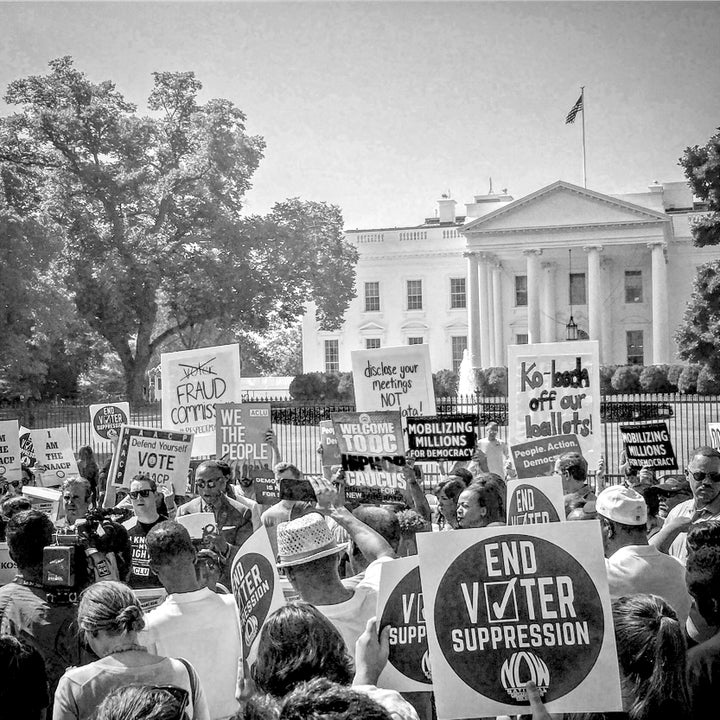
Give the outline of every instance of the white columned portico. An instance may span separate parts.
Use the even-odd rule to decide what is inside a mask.
[[[601,315],[601,332],[600,353],[599,355],[601,364],[608,364],[611,362],[613,343],[613,303],[610,297],[603,304]],[[602,288],[612,288],[611,275],[613,264],[612,260],[608,256],[603,256],[601,260]],[[608,293],[609,297],[612,293],[611,290]]]
[[[528,339],[529,343],[537,343],[541,341],[540,324],[540,295],[539,291],[540,279],[540,257],[542,250],[537,249],[533,250],[523,250],[526,260],[527,292],[528,311],[527,309],[528,325]]]
[[[469,335],[468,342],[471,364],[473,368],[480,367],[481,359],[481,350],[479,292],[478,269],[478,258],[476,254],[472,252],[463,253],[467,260],[468,272],[468,302],[469,320],[468,327]]]
[[[647,243],[651,249],[652,289],[653,353],[652,364],[661,364],[668,363],[669,325],[668,326],[667,273],[665,254],[666,243],[662,241]]]
[[[556,333],[556,302],[555,271],[556,265],[552,262],[541,262],[542,274],[542,314],[541,318],[542,342],[554,342],[557,340]]]
[[[486,255],[481,253],[479,256],[479,295],[481,350],[480,355],[482,368],[490,367],[491,360],[490,349],[490,325],[489,321],[490,313],[489,293],[488,293],[490,277],[488,259]]]
[[[494,355],[493,366],[497,367],[505,365],[505,357],[503,337],[503,319],[502,296],[502,267],[501,263],[496,261],[492,267],[492,282],[494,317]]]
[[[588,307],[588,328],[590,340],[601,341],[602,296],[602,288],[600,258],[600,253],[602,250],[602,246],[585,246],[584,249],[588,257],[587,281]]]

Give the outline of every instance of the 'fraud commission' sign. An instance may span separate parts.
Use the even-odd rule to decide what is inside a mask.
[[[550,713],[608,711],[618,711],[622,708],[618,665],[600,528],[596,521],[553,523],[417,535],[433,681],[439,718],[471,718],[522,713],[528,706],[524,684],[533,679]]]
[[[678,464],[665,421],[653,423],[621,426],[620,430],[628,462],[633,469],[640,469],[647,466],[656,469],[678,469]]]
[[[436,409],[428,344],[423,344],[365,350],[351,351],[351,357],[354,389],[357,411],[400,411],[403,417],[426,415],[435,415]]]
[[[394,689],[401,692],[432,691],[432,685],[423,598],[420,579],[419,560],[416,556],[402,558],[382,564],[378,600],[379,630],[389,625],[389,659],[378,681],[378,687]]]
[[[400,412],[373,412],[351,413],[331,413],[335,434],[346,479],[346,498],[351,501],[370,502],[401,500],[406,485],[401,468],[405,463],[405,451]]]
[[[416,460],[425,461],[448,460],[470,460],[476,441],[476,416],[467,414],[457,415],[407,417],[408,448]]]
[[[266,528],[262,527],[247,540],[234,558],[231,571],[232,592],[237,603],[242,637],[243,659],[250,666],[256,658],[260,630],[269,615],[285,604],[271,545]]]
[[[216,403],[241,402],[239,345],[234,344],[161,354],[162,406],[162,427],[171,428],[178,432],[195,434],[192,452],[194,457],[215,454]]]
[[[571,342],[508,346],[508,369],[509,431],[510,445],[519,445],[531,441],[559,435],[576,435],[590,470],[597,470],[603,439],[600,416],[598,341]]]
[[[510,480],[507,484],[507,525],[521,525],[565,521],[564,496],[562,485],[562,479],[558,476]]]

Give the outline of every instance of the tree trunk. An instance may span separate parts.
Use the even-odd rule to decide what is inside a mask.
[[[131,403],[140,403],[148,401],[146,390],[147,384],[146,373],[149,360],[143,362],[136,359],[130,367],[124,367],[126,386],[127,400]]]

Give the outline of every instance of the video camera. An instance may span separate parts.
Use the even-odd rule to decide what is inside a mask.
[[[60,528],[53,535],[54,544],[43,548],[43,587],[46,591],[49,603],[66,604],[77,602],[80,592],[92,583],[102,580],[119,580],[119,575],[115,552],[114,539],[104,526],[104,521],[113,520],[123,515],[113,508],[91,510],[71,528]]]

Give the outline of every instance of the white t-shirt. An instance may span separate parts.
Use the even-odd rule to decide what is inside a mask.
[[[491,442],[487,437],[478,441],[478,446],[486,456],[489,472],[496,474],[503,478],[505,477],[505,463],[508,456],[508,447],[506,443],[498,440]]]
[[[675,539],[670,546],[668,554],[676,559],[685,565],[687,561],[687,547],[686,542],[687,536],[687,532],[681,532]],[[665,521],[666,523],[671,520],[678,517],[691,517],[695,511],[695,500],[692,498],[679,504],[670,510]],[[720,511],[716,512],[705,510],[703,513],[693,524],[720,519]]]
[[[146,627],[139,635],[139,640],[150,652],[170,657],[181,657],[187,659],[195,668],[205,692],[211,719],[231,718],[239,709],[235,699],[238,677],[238,667],[242,653],[240,630],[236,603],[232,595],[219,595],[206,588],[190,592],[170,594],[162,604],[146,615]]]

